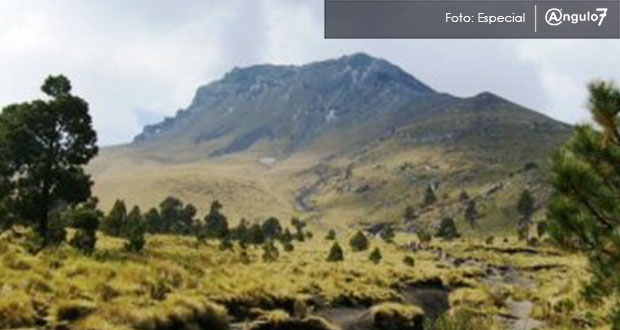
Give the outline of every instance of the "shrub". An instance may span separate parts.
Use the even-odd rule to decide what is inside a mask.
[[[485,244],[488,245],[492,245],[494,244],[494,240],[495,240],[494,236],[488,236],[485,240]]]
[[[413,257],[409,256],[405,256],[403,259],[403,263],[408,266],[410,267],[414,267],[415,265],[415,261]]]
[[[295,251],[294,250],[294,246],[291,241],[283,241],[282,244],[284,251],[289,252]]]
[[[335,240],[336,238],[336,233],[334,229],[330,229],[328,233],[325,238],[327,240]]]
[[[344,253],[338,242],[335,242],[330,249],[329,256],[328,254],[327,261],[332,262],[336,262],[345,260],[344,259]]]
[[[374,264],[378,264],[380,263],[382,259],[382,255],[379,248],[376,247],[369,256],[369,260],[373,262]]]
[[[367,238],[362,231],[358,231],[351,239],[349,243],[353,251],[357,252],[367,250],[369,247],[369,242]]]

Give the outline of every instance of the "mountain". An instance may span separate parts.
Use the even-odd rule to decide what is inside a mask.
[[[523,189],[530,189],[539,194],[542,204],[546,195],[545,176],[549,156],[571,134],[571,127],[489,92],[463,98],[436,91],[390,62],[363,54],[355,54],[336,59],[296,66],[260,65],[234,69],[221,79],[200,87],[190,105],[159,123],[148,126],[128,145],[105,148],[89,168],[95,179],[95,190],[106,209],[117,197],[149,208],[168,195],[176,195],[194,203],[202,212],[213,198],[222,200],[234,218],[256,218],[269,215],[289,218],[292,212],[301,212],[310,218],[343,223],[357,223],[399,217],[406,205],[417,205],[427,186],[432,185],[442,195],[437,207],[419,211],[430,221],[446,213],[460,214],[462,206],[456,196],[463,190],[482,199],[480,207],[486,207],[485,218],[506,218],[512,211],[511,200]]]

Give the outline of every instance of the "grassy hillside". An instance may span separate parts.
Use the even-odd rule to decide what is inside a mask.
[[[529,329],[528,324],[540,325],[550,329],[596,328],[605,326],[601,317],[607,307],[588,309],[577,293],[579,281],[586,276],[584,259],[543,247],[535,248],[522,246],[512,237],[499,237],[489,246],[478,240],[436,241],[417,249],[405,248],[403,244],[417,241],[414,236],[400,233],[392,245],[377,239],[371,239],[371,248],[380,247],[384,258],[377,266],[368,260],[369,251],[353,253],[346,244],[352,232],[339,230],[336,238],[345,249],[345,261],[332,263],[325,261],[332,241],[324,241],[322,232],[315,232],[314,239],[296,243],[294,252],[283,252],[279,244],[280,258],[273,262],[261,261],[262,249],[250,248],[244,258],[236,245],[234,251],[219,251],[215,243],[199,244],[194,237],[148,236],[145,250],[140,254],[123,253],[121,240],[100,235],[97,250],[93,256],[84,256],[65,245],[33,256],[24,251],[22,230],[0,235],[0,290],[0,328],[45,326],[78,329],[160,329],[201,327],[207,329],[246,328],[258,329],[262,326],[290,322],[298,326],[315,322],[335,328],[351,329],[367,324],[377,326],[376,312],[396,315],[424,313],[428,319],[447,308],[451,311],[438,329],[450,329],[446,323],[459,322],[459,329]],[[415,266],[403,264],[404,256],[413,257]]]

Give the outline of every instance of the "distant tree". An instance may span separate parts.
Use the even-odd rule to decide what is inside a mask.
[[[74,207],[88,199],[91,195],[92,180],[83,168],[97,153],[96,136],[88,110],[88,104],[82,99],[71,94],[71,83],[65,76],[48,76],[41,89],[50,99],[7,105],[0,115],[0,205],[23,224],[33,226],[40,239],[40,247],[44,248],[54,240],[56,230],[64,231],[63,224],[57,222],[58,227],[51,229],[50,222],[53,213],[63,207]]]
[[[225,250],[232,251],[233,249],[232,238],[230,233],[227,233],[225,237],[221,238],[219,249],[222,251],[227,251]]]
[[[355,235],[351,238],[350,243],[349,243],[353,251],[357,252],[367,250],[369,247],[369,242],[367,238],[362,231],[357,231]]]
[[[517,206],[517,211],[519,215],[518,228],[519,239],[523,240],[528,238],[530,224],[532,223],[532,216],[534,212],[534,200],[530,192],[526,188],[521,194],[518,201]]]
[[[256,223],[255,223],[250,226],[248,234],[248,240],[250,244],[257,245],[262,245],[265,241],[265,237],[260,225]]]
[[[472,199],[467,202],[467,205],[464,216],[466,221],[473,227],[475,225],[479,215],[477,208],[477,204],[476,204],[475,200]]]
[[[123,235],[127,221],[127,211],[126,206],[123,200],[116,200],[112,208],[102,223],[102,231],[111,236],[119,237]]]
[[[423,244],[427,244],[431,242],[432,238],[432,236],[425,228],[421,227],[416,230],[416,235],[418,238],[419,242]]]
[[[144,237],[146,230],[142,216],[140,210],[138,206],[134,206],[130,212],[127,217],[126,229],[123,236],[127,239],[127,241],[124,246],[126,251],[131,252],[140,252],[145,244],[145,237]]]
[[[454,239],[459,237],[460,235],[457,230],[454,220],[450,217],[445,217],[441,220],[439,228],[436,234],[437,237],[441,237],[441,238],[449,240]]]
[[[369,260],[376,264],[378,264],[380,263],[382,259],[382,255],[379,248],[375,247],[375,248],[371,253],[369,256]]]
[[[554,192],[548,206],[548,234],[560,245],[568,249],[582,251],[589,261],[589,269],[593,272],[583,292],[589,301],[598,302],[607,297],[616,304],[610,316],[613,329],[620,329],[620,302],[617,298],[620,291],[620,218],[620,138],[620,89],[612,83],[602,82],[595,82],[589,85],[590,96],[588,106],[596,125],[578,125],[574,130],[574,135],[555,156],[552,160],[552,184]]]
[[[262,247],[263,249],[263,253],[262,258],[264,262],[272,262],[277,260],[279,256],[279,252],[273,241],[274,240],[266,240]]]
[[[286,228],[282,234],[280,236],[280,241],[284,243],[287,242],[289,243],[293,241],[294,238],[292,234],[288,228]]]
[[[313,233],[311,231],[307,231],[306,233],[306,237],[309,241],[310,240],[313,238]]]
[[[294,246],[291,241],[286,241],[282,240],[281,243],[283,247],[284,251],[289,252],[295,251],[294,250]]]
[[[274,239],[279,238],[279,237],[282,233],[282,228],[280,224],[278,219],[274,217],[269,217],[262,225],[262,230],[265,237],[269,239]]]
[[[243,248],[245,248],[249,243],[249,229],[247,225],[247,221],[245,219],[241,219],[241,220],[233,232],[233,237],[237,239],[239,241],[239,245]]]
[[[338,242],[334,242],[334,243],[331,248],[329,254],[327,258],[327,261],[332,262],[336,262],[344,260],[344,253]]]
[[[217,200],[211,204],[209,213],[205,217],[204,222],[204,226],[201,234],[202,238],[211,238],[222,239],[229,235],[229,231],[227,219],[220,211],[223,205]]]
[[[387,243],[393,243],[394,237],[395,237],[395,233],[393,227],[388,225],[382,229],[380,233],[380,237]]]
[[[300,241],[304,241],[305,239],[305,235],[303,231],[306,226],[306,223],[294,217],[291,221],[291,225],[295,228],[296,228],[296,238]]]
[[[196,208],[191,204],[184,205],[182,201],[175,197],[169,196],[161,202],[159,206],[160,210],[159,214],[161,218],[162,228],[162,232],[168,233],[189,234],[193,232],[195,222],[194,217],[196,214]]]
[[[156,208],[150,208],[143,216],[146,228],[148,232],[157,233],[161,233],[165,232],[165,226],[159,213]]]
[[[101,220],[103,216],[102,212],[91,206],[86,204],[67,211],[65,215],[67,217],[68,221],[76,230],[73,237],[69,242],[72,246],[86,254],[91,254],[95,249],[97,239],[96,234]]]
[[[409,222],[415,220],[418,216],[416,211],[414,207],[410,206],[407,206],[404,211],[403,217],[406,222]]]
[[[470,197],[466,191],[464,190],[460,193],[459,197],[459,201],[463,202],[467,202],[470,198]]]
[[[403,263],[408,266],[410,267],[414,267],[415,265],[415,261],[413,257],[409,256],[405,256],[403,259]]]
[[[330,229],[328,232],[328,233],[325,238],[327,240],[335,240],[336,238],[336,233],[334,229]]]
[[[437,200],[434,189],[432,184],[428,184],[424,194],[424,197],[422,205],[425,206],[429,206],[435,203]]]

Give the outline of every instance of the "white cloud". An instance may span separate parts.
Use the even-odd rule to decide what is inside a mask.
[[[299,64],[364,51],[394,62],[438,90],[466,97],[487,89],[563,120],[572,121],[587,118],[584,108],[585,83],[595,77],[607,78],[619,76],[620,70],[613,61],[620,53],[620,46],[614,41],[520,41],[498,40],[323,40],[323,0],[136,0],[131,2],[120,0],[99,1],[91,0],[22,0],[0,2],[0,105],[39,97],[38,87],[48,73],[65,73],[72,79],[76,92],[90,102],[96,128],[103,144],[128,142],[146,123],[172,114],[189,103],[198,86],[218,78],[233,67],[268,62],[284,64]]]

